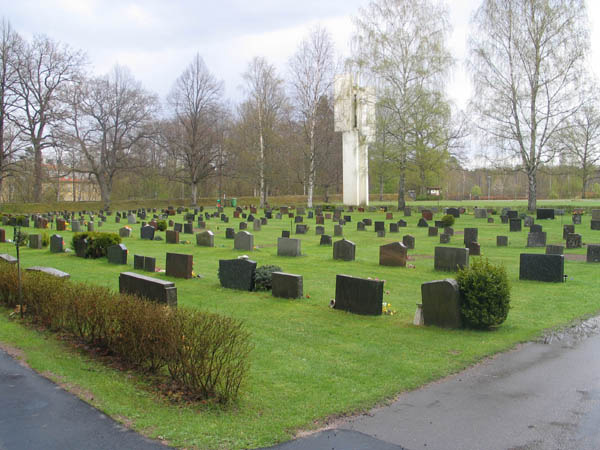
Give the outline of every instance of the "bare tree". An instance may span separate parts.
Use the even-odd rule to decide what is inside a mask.
[[[43,151],[53,145],[51,130],[60,117],[60,109],[57,104],[60,92],[75,80],[85,63],[85,58],[83,54],[44,36],[36,36],[31,43],[23,42],[19,49],[16,70],[18,78],[17,98],[18,117],[14,122],[19,128],[21,134],[30,146],[34,159],[34,201],[41,202],[43,174],[42,170],[43,160]]]
[[[85,165],[75,170],[81,173],[87,173],[95,179],[99,186],[102,200],[107,208],[110,204],[111,195],[114,178],[117,174],[144,165],[142,147],[155,129],[152,121],[157,110],[157,98],[146,92],[124,67],[116,66],[109,75],[82,81],[68,96],[71,114],[65,118],[65,124],[60,133],[62,142],[77,149],[81,155]]]
[[[470,39],[470,65],[475,84],[475,91],[471,104],[479,117],[477,123],[484,136],[503,149],[513,161],[518,161],[528,178],[528,210],[536,210],[538,169],[555,158],[557,147],[552,145],[552,141],[567,125],[568,119],[578,110],[577,97],[574,92],[589,43],[584,0],[485,0],[475,14]]]
[[[380,121],[380,125],[386,125],[385,133],[389,144],[388,161],[398,171],[398,208],[404,207],[406,173],[414,147],[415,125],[411,120],[418,112],[423,103],[423,98],[443,91],[444,85],[453,60],[446,46],[446,42],[450,31],[447,9],[439,2],[432,0],[375,0],[355,18],[356,31],[353,38],[354,56],[351,62],[357,69],[370,77],[377,87],[378,108],[385,110],[386,121]],[[437,126],[438,122],[430,125]]]
[[[243,108],[243,112],[246,117],[253,116],[257,138],[258,156],[258,177],[260,200],[260,207],[264,207],[267,202],[268,193],[267,178],[267,161],[269,157],[269,153],[274,151],[272,136],[278,119],[278,115],[285,106],[285,96],[283,92],[283,82],[276,74],[274,66],[270,65],[264,58],[256,57],[250,62],[247,70],[243,75],[246,85],[248,99]]]
[[[168,102],[172,109],[174,114],[172,126],[168,127],[168,135],[169,149],[178,163],[179,168],[176,172],[176,178],[191,185],[193,206],[197,203],[198,184],[215,173],[215,169],[219,152],[217,141],[218,135],[217,126],[219,119],[219,105],[223,91],[223,83],[217,80],[209,71],[200,55],[196,54],[193,60],[176,81],[168,97]]]
[[[319,150],[317,146],[316,131],[318,125],[317,118],[317,109],[321,98],[328,95],[332,88],[334,72],[334,47],[330,34],[323,28],[317,27],[310,32],[309,36],[304,39],[290,61],[291,82],[294,102],[298,110],[303,127],[307,143],[307,150],[304,155],[307,162],[307,199],[308,207],[313,207],[313,195],[315,184],[317,154]]]

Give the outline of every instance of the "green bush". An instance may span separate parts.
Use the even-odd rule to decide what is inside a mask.
[[[454,216],[447,214],[449,215],[444,215],[441,219],[441,221],[444,227],[450,227],[454,225],[455,221],[455,220]]]
[[[165,231],[167,228],[167,221],[163,220],[159,220],[157,223],[157,230],[160,231]]]
[[[27,319],[32,323],[50,330],[71,335],[90,345],[104,350],[143,372],[152,372],[161,377],[170,376],[171,380],[190,396],[199,399],[213,399],[223,404],[236,398],[249,369],[249,354],[252,349],[249,334],[240,321],[219,315],[181,308],[174,309],[130,295],[116,293],[105,287],[76,283],[39,272],[22,272],[22,302]],[[4,305],[14,308],[18,303],[17,270],[14,265],[0,264],[0,300]]]
[[[21,215],[20,215],[16,217],[16,225],[19,226],[25,226],[25,223],[27,219],[25,216]]]
[[[41,238],[42,247],[46,247],[49,246],[50,242],[50,237],[48,233],[49,232],[42,232],[41,237]]]
[[[282,270],[279,266],[271,265],[264,265],[257,268],[255,272],[255,291],[266,291],[272,289],[272,272],[278,272]]]
[[[459,270],[457,278],[462,299],[461,313],[465,326],[478,329],[488,329],[499,325],[506,320],[510,306],[510,286],[504,266],[491,265],[487,259],[476,258],[469,267]]]
[[[106,256],[107,248],[113,245],[120,244],[122,240],[120,236],[116,233],[96,232],[84,232],[80,233],[75,233],[72,239],[72,249],[75,250],[77,246],[77,242],[82,240],[87,239],[88,243],[85,257],[94,259]]]
[[[28,243],[29,237],[28,233],[25,232],[21,230],[19,230],[16,234],[14,238],[16,244],[20,247],[26,246]]]

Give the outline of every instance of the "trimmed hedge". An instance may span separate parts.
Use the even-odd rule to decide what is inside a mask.
[[[88,240],[87,248],[85,257],[94,259],[106,256],[108,247],[115,245],[120,244],[122,240],[120,236],[116,233],[98,232],[83,232],[79,233],[74,233],[72,240],[72,249],[76,250],[77,242],[86,239]]]
[[[72,282],[54,277],[40,272],[23,272],[22,277],[22,292],[25,317],[35,324],[56,332],[67,333],[91,345],[105,350],[140,371],[167,376],[189,396],[198,399],[213,399],[221,403],[226,403],[236,398],[249,370],[249,355],[252,349],[249,334],[239,320],[214,314],[181,308],[173,309],[135,296],[116,293],[104,287]],[[18,305],[17,269],[12,265],[0,264],[0,302],[14,309]]]

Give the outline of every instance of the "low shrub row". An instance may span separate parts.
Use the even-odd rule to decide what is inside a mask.
[[[22,303],[26,317],[33,323],[57,332],[67,333],[89,344],[107,351],[140,371],[166,375],[189,396],[198,399],[213,399],[224,404],[235,399],[249,370],[249,354],[252,348],[248,334],[240,321],[228,317],[181,308],[173,309],[133,296],[116,293],[104,287],[66,281],[42,273],[26,272],[22,274]],[[12,265],[0,264],[0,302],[9,307],[18,307],[17,270]]]

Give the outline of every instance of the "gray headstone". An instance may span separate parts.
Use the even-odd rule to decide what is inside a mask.
[[[423,318],[425,325],[432,325],[447,328],[462,328],[461,307],[461,298],[458,284],[456,280],[447,278],[443,280],[439,280],[423,283],[421,287]]]
[[[211,231],[206,230],[208,231],[201,232],[196,234],[196,244],[199,246],[214,247],[214,233]]]
[[[582,220],[581,219],[581,215],[579,214],[573,214],[572,217],[572,222],[574,225],[581,224]]]
[[[259,219],[254,219],[253,222],[253,231],[261,231],[261,223]]]
[[[302,275],[291,274],[280,272],[272,272],[272,294],[274,297],[287,298],[301,298],[303,295],[303,279]]]
[[[480,219],[482,219],[487,218],[487,213],[486,209],[480,208],[475,208],[474,211],[474,217]]]
[[[547,235],[546,232],[535,232],[533,233],[529,232],[527,238],[527,247],[545,247],[546,245],[546,239]]]
[[[567,235],[570,234],[575,233],[575,227],[574,225],[566,224],[568,225],[563,225],[563,238],[564,240],[567,239]]]
[[[27,237],[29,237],[29,248],[36,249],[41,249],[42,247],[42,236],[39,234],[31,234]]]
[[[301,240],[299,239],[286,238],[280,237],[277,241],[277,256],[291,256],[295,257],[297,256],[301,256]]]
[[[318,225],[315,228],[315,234],[318,235],[323,235],[325,230],[324,226]]]
[[[235,235],[234,244],[234,249],[246,251],[252,251],[254,248],[254,236],[250,233],[246,231],[240,231]]]
[[[339,236],[343,236],[343,226],[341,225],[334,225],[334,236],[339,237]]]
[[[81,232],[81,226],[79,222],[77,221],[72,221],[71,224],[71,230],[74,232]]]
[[[54,268],[48,267],[37,266],[33,266],[28,268],[27,267],[26,271],[30,271],[41,272],[58,278],[65,279],[69,279],[71,275],[67,273]]]
[[[547,245],[546,247],[545,254],[552,255],[562,255],[564,252],[564,246],[562,245]]]
[[[123,227],[119,229],[119,236],[122,238],[127,238],[131,236],[131,229],[129,228]]]
[[[130,216],[129,214],[127,218],[128,220],[128,224],[136,224],[136,217],[134,215],[130,214]]]
[[[456,271],[460,268],[468,267],[469,263],[469,248],[441,247],[435,247],[434,254],[434,266],[435,270],[446,271]]]

